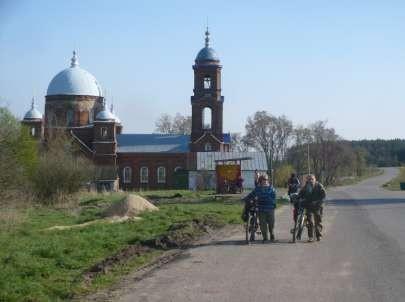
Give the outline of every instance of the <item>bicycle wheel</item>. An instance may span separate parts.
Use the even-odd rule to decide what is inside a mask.
[[[248,218],[246,222],[245,229],[245,239],[247,244],[249,244],[251,235],[251,228],[252,230],[251,226],[253,217],[251,214],[248,214]]]
[[[298,227],[298,222],[297,224],[298,219],[297,217],[297,220],[294,222],[294,226],[292,234],[292,242],[294,243],[296,242],[296,238]]]
[[[256,221],[256,217],[253,215],[249,214],[248,219],[245,226],[245,239],[247,244],[251,243],[249,242],[255,240],[255,236],[256,226],[255,228]]]
[[[254,214],[254,216],[252,216],[252,218],[250,226],[250,241],[255,241],[256,232],[258,227],[257,222],[257,218]]]
[[[299,240],[301,240],[301,238],[304,226],[304,211],[301,211],[297,219],[297,231],[296,238]]]

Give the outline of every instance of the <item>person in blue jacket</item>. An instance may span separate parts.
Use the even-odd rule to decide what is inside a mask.
[[[275,217],[276,199],[276,191],[270,183],[267,174],[261,174],[258,180],[258,186],[243,199],[245,203],[249,202],[254,199],[258,200],[257,201],[258,211],[259,223],[263,238],[263,242],[268,241],[270,233],[270,241],[275,241],[274,230]]]

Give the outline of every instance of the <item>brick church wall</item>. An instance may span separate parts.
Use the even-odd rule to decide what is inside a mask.
[[[120,185],[124,190],[141,188],[144,189],[164,189],[173,188],[174,182],[174,172],[176,167],[188,170],[192,160],[189,153],[118,153],[117,160],[119,168]],[[140,167],[147,167],[149,172],[148,183],[140,183]],[[166,179],[165,183],[158,183],[157,172],[158,167],[165,167],[166,171]],[[123,169],[129,166],[132,170],[131,183],[123,183]]]

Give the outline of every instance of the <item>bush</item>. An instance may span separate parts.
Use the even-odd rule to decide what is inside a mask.
[[[284,164],[280,166],[275,170],[274,181],[275,183],[273,184],[277,187],[286,187],[288,182],[288,180],[291,175],[294,171],[294,169],[292,165],[286,164]]]
[[[0,107],[0,193],[0,200],[3,201],[9,200],[10,196],[15,196],[14,192],[18,191],[22,192],[26,191],[29,183],[28,179],[35,170],[38,162],[38,144],[29,134],[29,133],[25,127],[21,126],[20,122],[10,113],[8,109],[4,107]]]
[[[91,161],[79,155],[72,142],[66,135],[62,134],[57,136],[47,143],[46,149],[42,152],[38,166],[32,178],[33,188],[38,200],[48,203],[53,203],[65,200],[72,194],[77,193],[85,183],[91,181],[94,175],[94,167]]]

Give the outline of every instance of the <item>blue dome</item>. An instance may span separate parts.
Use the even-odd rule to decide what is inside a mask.
[[[116,119],[116,118],[109,110],[105,109],[101,111],[96,115],[96,120],[99,121],[115,121]]]
[[[205,46],[207,47],[202,48],[197,55],[196,59],[196,62],[211,61],[219,61],[219,58],[216,52],[213,48],[209,47]]]
[[[53,78],[48,87],[47,94],[48,96],[55,95],[81,95],[98,96],[102,96],[102,90],[95,77],[87,71],[79,67],[77,56],[74,51],[70,68],[65,69],[60,72]]]
[[[36,108],[32,108],[25,114],[24,119],[24,120],[41,119],[42,119],[42,115]]]
[[[24,115],[24,120],[41,120],[42,118],[42,114],[35,108],[34,99],[33,97],[31,105],[31,109]]]

